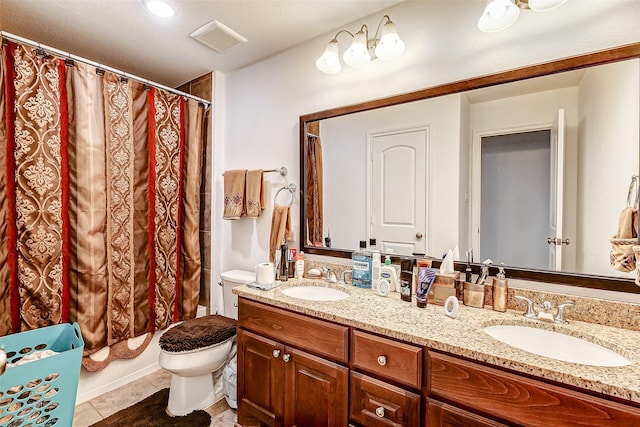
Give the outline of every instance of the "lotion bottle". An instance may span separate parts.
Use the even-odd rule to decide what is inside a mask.
[[[397,273],[395,268],[391,265],[391,261],[390,256],[387,255],[385,259],[385,265],[381,266],[380,271],[380,278],[388,282],[390,286],[389,287],[390,291],[400,292]]]
[[[495,311],[504,312],[506,311],[508,303],[508,282],[505,276],[504,269],[504,263],[501,263],[499,267],[499,272],[493,280],[493,308]]]

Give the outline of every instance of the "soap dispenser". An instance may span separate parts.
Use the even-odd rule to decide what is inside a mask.
[[[508,282],[505,276],[504,267],[504,263],[501,263],[499,267],[499,272],[493,280],[493,308],[495,311],[504,312],[506,311],[508,303]]]

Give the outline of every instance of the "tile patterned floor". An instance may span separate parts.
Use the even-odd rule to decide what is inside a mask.
[[[96,422],[149,396],[162,388],[168,388],[170,384],[170,374],[166,371],[161,369],[138,380],[76,406],[74,416],[73,427],[87,427]],[[211,414],[211,427],[233,427],[237,419],[236,413],[230,409],[224,399],[205,410]],[[208,427],[206,426],[193,426],[197,427]]]

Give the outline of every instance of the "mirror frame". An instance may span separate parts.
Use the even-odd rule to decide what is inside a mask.
[[[609,49],[561,59],[549,62],[443,84],[407,93],[321,111],[300,116],[299,121],[300,143],[300,192],[301,196],[300,213],[300,250],[306,253],[343,258],[350,258],[353,251],[345,249],[323,248],[304,245],[307,239],[306,224],[306,156],[305,144],[307,123],[330,118],[446,95],[542,76],[631,59],[640,58],[640,42]],[[640,287],[635,284],[634,279],[521,268],[507,266],[509,278],[575,286],[596,289],[640,294]],[[464,271],[465,263],[456,262],[455,270]],[[475,263],[471,266],[477,275],[480,271],[480,263]],[[498,268],[492,267],[490,274],[495,275]],[[438,267],[440,261],[434,261],[434,266]]]

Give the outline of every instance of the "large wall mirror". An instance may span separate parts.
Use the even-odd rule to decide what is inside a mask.
[[[611,237],[617,233],[621,212],[628,206],[637,207],[640,135],[640,43],[605,51],[438,86],[396,96],[300,116],[300,173],[304,203],[301,207],[301,251],[348,258],[361,240],[376,238],[378,249],[398,255],[423,255],[438,259],[457,246],[464,261],[466,252],[473,253],[475,270],[484,259],[506,263],[510,277],[595,288],[640,293],[634,282],[635,273],[616,270],[610,264]],[[463,270],[465,262],[458,262],[455,267]]]

